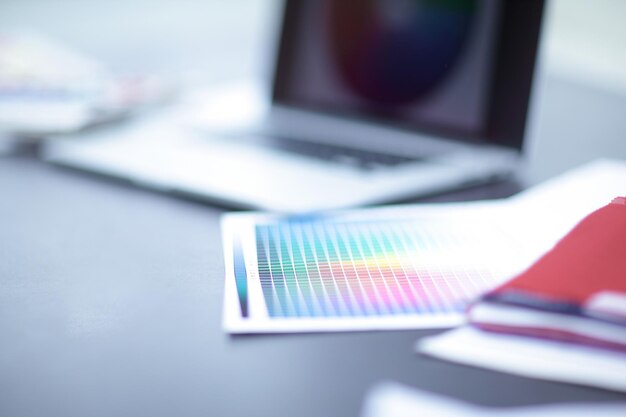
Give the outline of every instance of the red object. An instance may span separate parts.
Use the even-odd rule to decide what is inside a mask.
[[[588,215],[547,253],[523,273],[487,294],[468,310],[469,322],[482,330],[548,339],[609,349],[626,353],[626,198],[618,197],[606,206]]]
[[[546,301],[563,302],[584,306],[591,296],[600,292],[610,291],[626,295],[626,197],[617,197],[612,202],[587,216],[553,248],[522,274],[491,292],[490,296],[496,297],[510,291],[530,294]]]

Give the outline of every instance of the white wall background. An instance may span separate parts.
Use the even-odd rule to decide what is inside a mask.
[[[611,90],[618,90],[626,94],[626,1],[620,0],[553,0],[550,4],[546,32],[546,53],[550,70],[566,77],[585,82]]]
[[[543,38],[539,83],[536,91],[528,141],[529,170],[528,178],[531,183],[536,183],[584,162],[600,157],[612,157],[626,160],[626,24],[626,0],[553,0],[548,2]]]

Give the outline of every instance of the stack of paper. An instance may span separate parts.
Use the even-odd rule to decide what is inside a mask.
[[[600,350],[582,345],[572,345],[559,342],[526,337],[484,332],[469,326],[465,326],[439,336],[429,337],[418,341],[417,348],[421,353],[449,361],[535,378],[586,385],[626,392],[626,355],[608,350]]]
[[[484,330],[490,331],[533,336],[609,348],[626,352],[626,281],[624,274],[626,267],[626,199],[620,197],[586,217],[553,248],[519,276],[482,296],[481,300],[470,308],[468,315],[471,324]]]
[[[626,164],[615,161],[597,161],[510,199],[484,203],[474,203],[400,206],[388,208],[341,211],[297,217],[286,217],[262,213],[228,214],[223,221],[226,274],[224,312],[224,328],[235,333],[370,330],[409,328],[449,327],[465,323],[467,306],[479,297],[517,275],[542,256],[586,215],[610,202],[616,195],[626,195]],[[524,375],[626,391],[626,354],[518,336],[482,332],[465,327],[439,337],[427,338],[419,343],[419,351],[441,358]],[[602,308],[606,314],[606,297]]]
[[[613,202],[597,210],[585,218],[535,263],[512,280],[486,293],[468,312],[470,325],[443,335],[419,341],[418,348],[421,352],[448,360],[541,378],[585,384],[626,391],[626,281],[623,276],[626,269],[626,203],[625,198],[615,198]],[[571,219],[569,212],[579,210],[574,202],[582,196],[595,195],[610,201],[610,196],[626,195],[626,168],[622,165],[607,162],[592,165],[568,177],[578,179],[573,182],[565,180],[564,187],[577,192],[569,201],[562,193],[558,181],[540,191],[547,194],[545,211],[553,211]],[[550,194],[556,195],[562,201],[550,201]],[[567,207],[574,204],[573,211]]]

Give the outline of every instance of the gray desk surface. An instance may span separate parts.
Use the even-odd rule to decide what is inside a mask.
[[[228,337],[221,329],[223,270],[219,217],[223,209],[167,196],[48,166],[29,156],[0,156],[0,417],[183,416],[275,416],[357,417],[367,389],[377,382],[386,379],[477,403],[501,406],[566,401],[626,400],[626,396],[606,391],[527,379],[441,362],[414,354],[413,342],[430,331]],[[268,13],[263,2],[138,0],[134,2],[2,0],[0,23],[34,28],[91,54],[116,69],[131,72],[161,70],[165,75],[195,68],[211,82],[257,74],[268,56],[262,45],[262,15]],[[625,96],[596,90],[547,76],[538,86],[526,152],[529,156],[530,180],[536,182],[600,155],[626,158]],[[439,197],[457,200],[506,196],[517,189],[515,184],[506,183]]]
[[[395,380],[430,391],[485,404],[501,406],[547,402],[625,400],[626,396],[606,391],[521,378],[437,361],[416,355],[412,349],[415,339],[433,332],[423,331],[230,337],[221,330],[223,267],[219,225],[220,208],[170,197],[43,164],[28,156],[0,156],[0,163],[0,415],[13,417],[162,416],[358,416],[367,389],[380,380]],[[440,197],[445,200],[508,195],[516,189],[515,184],[506,183]]]

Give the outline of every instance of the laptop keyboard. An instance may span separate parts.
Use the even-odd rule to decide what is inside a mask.
[[[425,157],[414,157],[388,154],[369,150],[363,150],[337,145],[316,143],[299,140],[279,138],[272,138],[271,145],[278,149],[286,152],[329,162],[347,165],[363,170],[370,170],[393,167],[407,163],[423,161]]]

